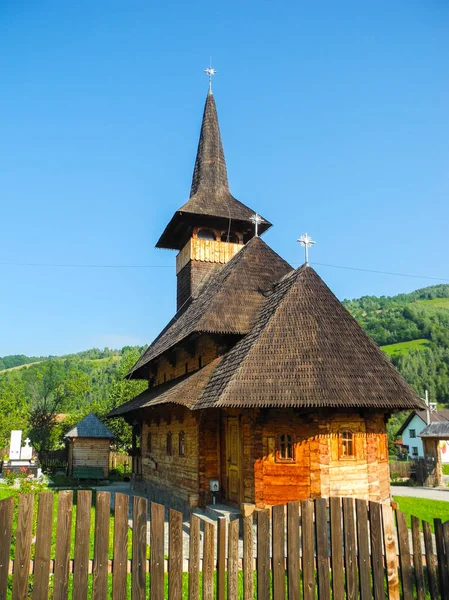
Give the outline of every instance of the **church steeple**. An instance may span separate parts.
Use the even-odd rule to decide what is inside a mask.
[[[215,228],[238,230],[245,234],[245,239],[249,239],[253,236],[254,228],[251,219],[255,212],[232,196],[229,188],[225,158],[221,138],[215,100],[213,94],[209,90],[205,105],[189,200],[176,211],[157,243],[155,247],[181,250],[192,235],[195,226],[209,226]],[[272,224],[263,218],[259,226],[259,235],[267,230]]]
[[[178,309],[186,303],[210,271],[219,268],[231,258],[255,233],[254,217],[255,212],[232,196],[229,187],[226,165],[214,96],[210,88],[206,99],[192,181],[189,200],[175,212],[156,245],[159,248],[176,249],[180,251],[177,257],[178,297]],[[259,236],[272,225],[260,216],[258,223]]]

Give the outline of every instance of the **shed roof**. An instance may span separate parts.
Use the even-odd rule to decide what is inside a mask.
[[[102,422],[95,414],[91,412],[86,416],[65,435],[65,438],[102,438],[113,439],[115,436]]]
[[[423,438],[430,438],[449,439],[449,421],[445,420],[447,421],[432,422],[425,428],[418,435]]]

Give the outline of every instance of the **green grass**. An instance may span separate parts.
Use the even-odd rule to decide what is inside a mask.
[[[394,496],[394,501],[398,503],[399,510],[403,512],[406,516],[408,528],[411,528],[411,514],[422,520],[429,522],[432,532],[434,532],[433,518],[440,518],[443,523],[449,520],[449,502],[445,501],[424,499],[425,498],[414,498],[410,497]]]
[[[411,340],[413,341],[404,342],[381,346],[381,348],[386,354],[390,356],[395,355],[404,355],[408,354],[412,350],[424,350],[430,343],[428,339],[424,339]]]
[[[449,298],[433,298],[435,299],[423,300],[418,300],[417,303],[422,306],[435,309],[440,309],[449,310]]]

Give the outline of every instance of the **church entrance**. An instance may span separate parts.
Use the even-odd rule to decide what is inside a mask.
[[[239,419],[236,417],[229,417],[226,421],[225,436],[225,443],[226,477],[227,481],[226,490],[226,500],[238,504],[240,503],[240,485],[241,481],[240,472],[241,468],[240,437],[240,430]]]

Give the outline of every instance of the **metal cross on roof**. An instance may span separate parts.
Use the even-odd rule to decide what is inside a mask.
[[[261,223],[263,219],[256,213],[250,217],[250,221],[255,224],[255,236],[258,237],[258,227],[260,223]]]
[[[310,237],[307,233],[303,235],[297,240],[305,249],[305,264],[308,265],[308,248],[315,244],[315,240],[314,242],[311,237]]]
[[[212,75],[213,77],[216,73],[216,70],[212,68],[212,66],[211,66],[208,68],[204,69],[204,71],[209,77],[209,92],[211,95],[212,91]]]

